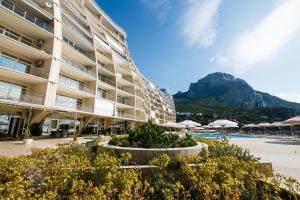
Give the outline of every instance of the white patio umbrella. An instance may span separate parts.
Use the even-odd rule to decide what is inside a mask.
[[[205,128],[201,127],[195,127],[196,130],[205,130]]]
[[[224,119],[221,119],[217,120],[208,124],[210,126],[216,128],[222,128],[222,132],[223,132],[223,128],[236,127],[238,127],[238,123],[236,122],[235,122],[228,120]]]
[[[295,116],[295,117],[288,119],[281,123],[284,123],[282,124],[296,125],[300,125],[300,116]]]
[[[172,128],[185,128],[185,126],[174,122],[169,122],[167,123],[162,125],[162,126]]]
[[[247,124],[242,127],[244,128],[253,128],[258,126],[254,124],[253,124]]]
[[[212,127],[208,125],[207,125],[202,126],[203,129],[208,129]]]
[[[273,127],[278,127],[279,131],[280,135],[281,133],[281,127],[290,126],[292,125],[285,124],[282,122],[274,122],[268,126]]]
[[[236,122],[224,119],[219,119],[221,120],[217,120],[208,124],[210,126],[214,127],[214,126],[229,127],[237,127],[238,125],[238,123]]]
[[[269,123],[260,123],[256,125],[259,127],[265,128],[264,129],[266,134],[266,127],[270,127],[272,125]]]
[[[250,133],[252,133],[252,129],[258,126],[254,124],[247,124],[242,127],[244,128],[250,128]]]
[[[199,127],[202,125],[199,123],[195,122],[191,120],[185,120],[179,123],[179,124],[183,125],[189,128]]]

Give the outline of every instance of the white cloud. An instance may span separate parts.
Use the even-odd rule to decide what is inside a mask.
[[[182,14],[179,20],[179,29],[180,34],[185,41],[188,46],[208,47],[213,45],[217,35],[216,29],[217,23],[216,21],[220,5],[223,0],[188,0]]]
[[[229,49],[225,54],[218,57],[218,63],[223,64],[227,66],[232,67],[236,73],[244,73],[256,64],[270,60],[279,53],[280,49],[284,47],[293,37],[300,26],[300,0],[283,0],[266,16],[251,30],[248,30],[239,35],[233,42]]]
[[[156,16],[160,23],[164,23],[166,19],[167,15],[172,7],[171,0],[141,0],[141,1],[146,7],[147,8],[154,12],[155,12]]]
[[[294,92],[282,92],[275,95],[276,96],[277,96],[283,99],[294,102],[300,103],[300,93]]]

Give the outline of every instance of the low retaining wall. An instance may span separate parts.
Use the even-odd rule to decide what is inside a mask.
[[[156,157],[157,157],[162,154],[166,154],[170,156],[170,157],[174,157],[178,155],[196,155],[200,153],[202,149],[203,148],[207,149],[208,148],[207,144],[202,143],[198,142],[196,146],[190,147],[169,148],[148,148],[150,149],[144,148],[120,147],[118,146],[109,145],[107,141],[106,142],[102,142],[98,144],[104,147],[115,150],[118,153],[130,153],[132,156],[132,160],[137,163],[140,164],[148,164],[149,161]]]

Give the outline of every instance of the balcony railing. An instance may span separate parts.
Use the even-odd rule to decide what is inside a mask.
[[[66,77],[60,75],[59,78],[58,82],[61,84],[74,89],[89,93],[90,94],[95,94],[95,90],[92,89],[84,85],[82,85],[78,82],[74,81],[76,80],[69,79]],[[72,82],[76,82],[76,84],[72,84]]]
[[[114,53],[115,51],[115,55],[116,55],[123,60],[127,62],[129,61],[127,59],[126,56],[122,55],[119,51],[113,48],[112,49]]]
[[[138,115],[134,118],[137,120],[145,121],[143,120],[145,120],[145,116],[138,116]]]
[[[131,91],[121,87],[117,87],[118,89],[122,91],[128,93],[126,94],[134,95],[134,92]]]
[[[98,61],[98,65],[102,68],[103,68],[114,74],[114,72],[115,74],[114,69],[112,69],[112,68],[105,65]]]
[[[92,113],[94,112],[94,108],[92,107],[84,106],[81,104],[76,104],[76,106],[74,107],[69,106],[65,106],[65,104],[60,101],[58,103],[56,100],[55,105],[55,106],[63,109],[74,111],[78,111]]]
[[[79,31],[78,30],[78,29],[73,26],[75,25],[73,25],[65,19],[64,20],[64,17],[62,21],[64,25],[78,37],[82,40],[88,45],[92,47],[93,45],[92,41],[85,36]]]
[[[142,109],[144,109],[144,104],[142,103],[136,103],[136,107]]]
[[[67,13],[73,17],[71,18],[74,18],[79,24],[82,23],[86,25],[84,26],[88,25],[87,19],[86,16],[82,15],[81,10],[80,12],[76,6],[80,6],[80,10],[81,8],[81,6],[77,4],[77,2],[76,1],[62,0],[61,2],[63,3],[66,8],[67,9],[62,8],[62,12],[63,11]],[[89,31],[88,29],[85,30]]]
[[[30,7],[35,9],[36,10],[40,13],[41,13],[48,18],[52,19],[53,17],[53,15],[41,7],[41,4],[39,3],[35,0],[21,0],[24,2],[30,6]]]
[[[98,80],[111,86],[116,87],[116,85],[115,81],[107,78],[98,78]]]
[[[112,58],[107,55],[104,53],[98,50],[99,53],[106,58],[111,61],[112,61]]]
[[[100,98],[109,100],[114,101],[115,101],[115,96],[113,95],[111,95],[107,93],[104,95],[100,95],[98,92],[96,96]]]
[[[130,119],[134,119],[134,115],[126,113],[120,113],[118,112],[116,113],[117,117],[118,117]]]
[[[134,106],[134,103],[125,99],[118,97],[117,98],[117,102],[125,105]]]
[[[16,14],[21,17],[27,21],[32,23],[45,30],[51,33],[53,33],[53,27],[50,25],[41,20],[34,16],[30,14],[26,11],[18,7],[12,2],[8,0],[0,0],[0,6]]]
[[[62,61],[67,64],[79,70],[92,76],[96,78],[97,77],[96,73],[88,69],[86,69],[88,68],[84,66],[64,56],[63,58],[62,56]]]
[[[15,102],[25,103],[32,104],[43,105],[44,103],[44,96],[29,93],[25,92],[26,93],[20,93],[20,91],[14,91],[10,88],[4,88],[0,87],[0,100],[10,101]]]
[[[132,84],[133,84],[133,80],[127,77],[120,76],[122,77],[119,77],[127,82],[131,83]]]
[[[28,46],[35,48],[35,49],[43,51],[49,54],[52,54],[52,51],[48,49],[44,48],[44,45],[42,41],[35,40],[24,36],[21,34],[4,27],[1,24],[0,27],[0,34],[10,38],[14,40],[22,43]]]
[[[95,55],[82,48],[76,44],[75,43],[64,36],[63,37],[64,42],[74,49],[87,57],[93,61],[95,61]]]
[[[29,74],[43,78],[47,79],[49,75],[49,71],[39,68],[20,60],[3,54],[3,53],[0,52],[0,66],[5,68],[28,74]]]

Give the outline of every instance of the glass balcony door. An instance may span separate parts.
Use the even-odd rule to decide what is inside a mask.
[[[22,96],[25,92],[25,88],[19,85],[14,84],[1,81],[0,82],[0,98],[10,100],[16,101],[20,101]]]

